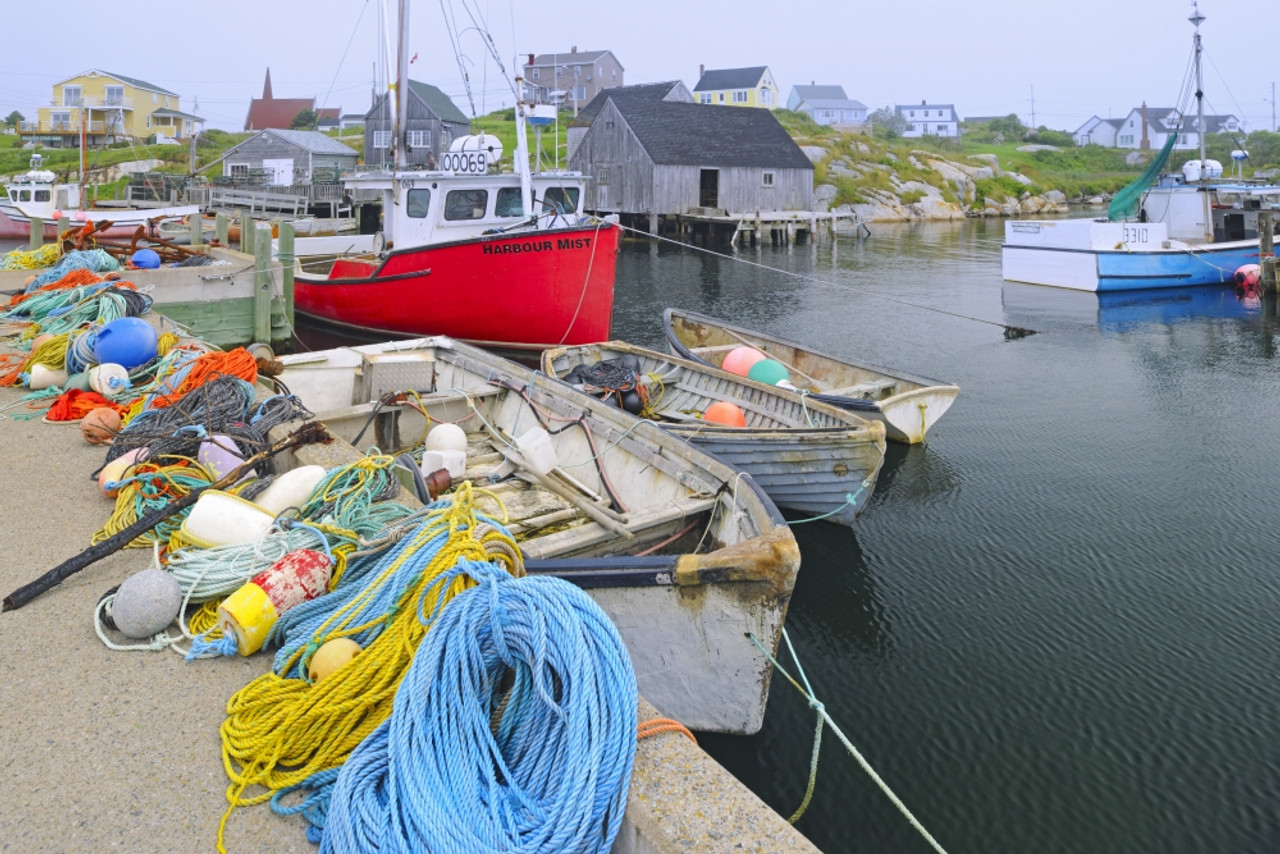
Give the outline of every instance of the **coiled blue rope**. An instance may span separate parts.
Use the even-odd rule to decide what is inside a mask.
[[[339,772],[325,803],[314,795],[298,808],[314,824],[323,822],[320,854],[375,852],[608,852],[623,819],[636,742],[637,688],[627,652],[610,620],[585,592],[555,577],[514,578],[495,564],[464,561],[440,579],[443,585],[462,572],[479,582],[441,608],[395,697],[393,714],[355,750]],[[501,687],[509,674],[515,674],[509,691]],[[315,780],[317,791],[328,781]]]

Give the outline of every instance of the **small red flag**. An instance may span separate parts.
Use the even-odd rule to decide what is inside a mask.
[[[410,61],[410,65],[411,64],[416,61],[418,57],[418,53],[416,51]]]

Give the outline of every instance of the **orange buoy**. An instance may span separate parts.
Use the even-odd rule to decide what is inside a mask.
[[[110,407],[103,406],[94,408],[82,418],[80,426],[82,435],[89,444],[109,444],[121,428],[121,417],[117,411]]]
[[[703,415],[705,421],[731,427],[746,427],[745,415],[740,407],[730,402],[724,401],[718,401],[708,406]]]

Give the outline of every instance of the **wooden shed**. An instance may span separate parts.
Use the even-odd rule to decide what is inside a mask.
[[[404,124],[405,132],[403,164],[433,168],[441,153],[447,151],[452,140],[469,133],[469,121],[448,96],[435,86],[410,79],[408,103]],[[392,125],[387,95],[384,93],[366,114],[364,121],[364,148],[366,166],[391,166],[390,148]]]
[[[314,182],[333,183],[342,172],[354,169],[360,159],[357,151],[317,131],[265,129],[228,150],[222,157],[222,175],[239,183],[250,183],[277,186],[305,186]],[[261,175],[261,181],[249,179]]]
[[[622,97],[607,97],[570,159],[571,168],[590,175],[585,208],[599,214],[619,213],[624,219],[646,217],[651,230],[657,230],[663,217],[714,215],[739,218],[764,212],[812,211],[814,166],[770,112],[666,101],[649,97]]]

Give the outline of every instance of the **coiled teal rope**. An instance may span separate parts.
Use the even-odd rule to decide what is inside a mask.
[[[554,577],[513,578],[496,565],[464,560],[440,582],[464,573],[480,583],[451,600],[438,614],[395,697],[393,713],[353,753],[337,775],[329,799],[327,816],[317,815],[320,804],[311,800],[309,819],[324,819],[320,854],[374,852],[608,852],[621,824],[635,752],[637,689],[629,658],[616,629],[597,605],[577,587]],[[515,674],[509,692],[499,688],[509,673]]]

